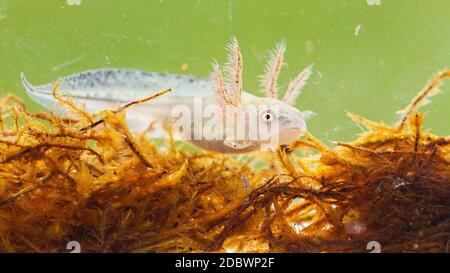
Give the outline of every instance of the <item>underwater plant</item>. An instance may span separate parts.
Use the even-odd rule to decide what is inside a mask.
[[[136,101],[115,110],[105,110],[92,114],[60,95],[58,84],[54,85],[51,94],[58,103],[73,110],[73,116],[58,116],[51,112],[30,113],[20,100],[13,96],[5,96],[0,101],[0,252],[64,252],[68,242],[77,241],[83,252],[208,252],[212,251],[261,252],[366,252],[369,243],[378,242],[382,252],[450,252],[450,137],[435,135],[422,129],[423,115],[418,109],[426,98],[434,93],[442,80],[450,75],[450,71],[442,71],[403,109],[401,119],[393,126],[377,122],[349,113],[349,117],[368,130],[352,142],[338,142],[332,149],[306,131],[304,138],[270,152],[254,152],[244,161],[219,153],[204,151],[188,152],[170,137],[161,144],[147,138],[145,132],[134,134],[129,131],[123,109],[140,102]],[[164,95],[168,89],[154,95]]]

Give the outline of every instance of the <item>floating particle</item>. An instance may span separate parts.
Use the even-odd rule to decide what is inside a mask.
[[[106,55],[105,58],[105,62],[108,66],[109,65],[111,64],[111,60],[110,56]]]
[[[396,189],[405,185],[412,184],[407,181],[401,178],[397,178],[393,181],[392,186]]]
[[[367,228],[366,224],[357,220],[351,220],[344,225],[345,231],[348,234],[360,234],[366,231],[367,229]]]
[[[367,0],[367,4],[370,6],[379,5],[381,5],[381,0]]]
[[[230,0],[228,2],[228,19],[231,23],[233,20],[233,14],[232,1]]]
[[[186,63],[182,63],[184,64],[181,64],[180,68],[182,71],[186,71],[189,67],[190,66]]]
[[[84,58],[84,55],[82,55],[77,58],[67,61],[53,67],[52,70],[53,71],[57,71],[68,66],[76,63],[80,61]]]
[[[81,0],[67,0],[67,4],[70,6],[76,6],[74,5],[80,6],[81,4]]]
[[[358,36],[361,28],[361,25],[359,24],[357,25],[356,26],[354,31],[354,35],[357,36]]]
[[[6,17],[6,15],[3,10],[0,9],[0,20],[7,18]]]
[[[314,45],[312,41],[310,40],[306,40],[304,44],[305,50],[305,51],[307,54],[311,54],[314,50]]]

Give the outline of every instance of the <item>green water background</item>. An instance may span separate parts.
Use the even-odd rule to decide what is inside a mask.
[[[283,69],[279,84],[285,88],[290,80],[305,66],[314,63],[314,74],[297,101],[299,109],[314,111],[317,115],[308,121],[309,130],[324,141],[338,140],[343,141],[352,139],[361,129],[345,116],[347,110],[373,120],[394,123],[398,117],[395,112],[405,106],[433,75],[450,65],[450,0],[381,0],[381,5],[370,6],[366,0],[300,0],[296,1],[254,0],[160,0],[81,0],[81,5],[69,5],[67,0],[0,0],[0,95],[12,92],[25,99],[31,110],[35,111],[43,109],[27,98],[19,79],[20,72],[24,72],[32,83],[41,84],[53,81],[59,77],[84,70],[102,67],[124,67],[155,71],[206,76],[210,73],[212,58],[224,63],[226,56],[224,48],[234,34],[238,38],[244,57],[244,90],[254,93],[258,90],[257,76],[262,73],[268,50],[283,38],[287,43],[286,61],[289,65]],[[450,87],[444,85],[442,94],[432,98],[432,103],[423,107],[426,114],[425,127],[440,135],[449,135],[450,99]]]

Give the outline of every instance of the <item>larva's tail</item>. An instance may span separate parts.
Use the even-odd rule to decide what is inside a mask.
[[[41,105],[49,109],[55,105],[56,101],[52,96],[51,94],[51,90],[48,85],[44,86],[39,86],[37,87],[31,84],[26,78],[23,72],[20,74],[20,78],[28,96],[36,102]]]
[[[29,83],[25,76],[23,72],[21,72],[20,77],[21,80],[23,85],[28,93],[31,97],[30,92],[34,92],[36,89],[33,85]]]

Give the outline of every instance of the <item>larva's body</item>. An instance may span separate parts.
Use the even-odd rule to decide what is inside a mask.
[[[70,97],[76,104],[84,106],[87,111],[92,113],[105,109],[114,109],[123,104],[152,94],[170,87],[171,92],[151,101],[128,108],[126,113],[128,126],[133,130],[144,130],[152,121],[161,121],[176,122],[172,111],[180,105],[192,112],[190,134],[180,134],[180,138],[187,140],[199,147],[209,150],[225,153],[240,153],[260,149],[262,139],[230,139],[225,128],[222,138],[216,139],[201,137],[195,139],[194,135],[195,123],[205,126],[211,118],[200,116],[201,124],[195,111],[201,112],[210,105],[218,105],[219,111],[225,113],[226,105],[237,109],[244,106],[267,107],[280,109],[276,117],[273,112],[257,113],[266,124],[275,121],[279,121],[280,127],[276,133],[279,144],[286,144],[298,138],[302,131],[306,130],[305,119],[309,113],[303,113],[286,103],[275,98],[276,89],[269,91],[274,93],[272,97],[258,97],[242,91],[240,76],[234,80],[234,85],[225,83],[222,78],[220,68],[216,65],[212,79],[188,76],[148,72],[126,69],[111,69],[107,68],[87,71],[68,76],[61,79],[61,95]],[[40,86],[32,86],[22,74],[22,81],[30,97],[40,104],[47,108],[62,112],[60,106],[51,94],[53,83]],[[291,92],[297,93],[310,73],[309,69],[302,72],[304,77],[298,88],[290,92],[290,101],[297,96]],[[256,130],[256,123],[246,121],[245,130],[249,132]],[[229,71],[231,79],[233,72],[237,75],[241,73],[242,63]],[[234,42],[231,54],[240,54],[239,47]],[[276,83],[277,72],[267,71]],[[230,125],[224,118],[225,126]],[[199,131],[203,131],[207,128],[202,127]],[[233,102],[234,97],[239,99]]]

